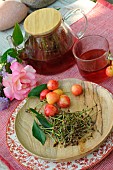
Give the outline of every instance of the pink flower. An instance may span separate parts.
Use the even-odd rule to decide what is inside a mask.
[[[14,98],[18,100],[23,100],[26,96],[27,98],[28,93],[30,92],[32,88],[36,87],[37,80],[36,71],[32,66],[28,65],[24,67],[24,66],[17,62],[14,62],[10,67],[11,71],[12,69],[12,74],[7,74],[3,79],[3,83],[2,81],[4,88],[5,86],[4,91],[5,96],[11,100],[15,99]]]

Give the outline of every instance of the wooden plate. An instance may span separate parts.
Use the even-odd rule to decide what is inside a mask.
[[[57,147],[53,147],[53,142],[52,140],[48,138],[44,146],[36,139],[33,137],[32,132],[33,117],[28,113],[25,112],[26,109],[30,107],[34,108],[37,104],[39,100],[38,98],[29,98],[25,104],[20,110],[17,115],[15,121],[15,128],[16,134],[18,139],[22,145],[27,151],[40,158],[50,160],[58,161],[71,160],[78,159],[92,152],[100,146],[107,137],[110,132],[111,132],[113,124],[113,97],[109,91],[98,85],[90,82],[78,80],[76,79],[65,79],[60,81],[59,80],[60,86],[60,88],[62,88],[64,92],[69,92],[73,84],[77,83],[82,85],[84,90],[83,94],[79,96],[75,97],[70,93],[68,93],[68,95],[71,99],[71,110],[74,111],[81,110],[87,107],[92,107],[96,104],[98,105],[95,108],[94,112],[98,112],[97,117],[96,125],[98,130],[94,132],[93,137],[88,140],[84,143],[81,143],[77,146],[69,146],[65,148],[58,145]]]

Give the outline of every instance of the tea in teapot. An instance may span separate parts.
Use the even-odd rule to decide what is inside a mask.
[[[25,49],[23,53],[21,54],[21,58],[34,67],[39,74],[46,74],[46,75],[59,73],[65,71],[76,63],[75,58],[72,52],[72,48],[74,44],[77,39],[77,37],[73,35],[71,28],[63,21],[62,17],[60,12],[53,8],[43,8],[32,13],[25,19],[24,24],[24,28],[28,37],[26,41],[25,42]],[[87,20],[86,18],[86,22],[87,24]]]

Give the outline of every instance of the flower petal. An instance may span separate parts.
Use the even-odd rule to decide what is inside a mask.
[[[28,65],[23,68],[27,71],[26,72],[36,73],[36,71],[32,66]]]
[[[14,93],[14,98],[18,100],[23,100],[25,98],[24,95],[20,95],[19,93]]]
[[[17,90],[21,90],[22,86],[21,81],[20,83],[20,79],[18,79],[13,85],[14,91]]]
[[[8,74],[4,79],[3,77],[3,83],[5,87],[4,90],[6,97],[10,98],[11,101],[14,98],[18,100],[21,100],[25,98],[28,94],[32,88],[36,87],[37,82],[37,78],[36,71],[32,66],[28,65],[24,67],[24,66],[17,62],[13,62],[11,65],[12,74]]]
[[[12,89],[9,85],[9,87],[5,87],[4,90],[3,88],[5,96],[11,100],[15,99],[14,98],[14,94]]]
[[[21,83],[25,84],[26,83],[31,83],[31,80],[26,78],[22,78],[24,79],[21,79]]]
[[[15,62],[11,64],[10,68],[12,71],[12,72],[16,71],[19,72],[24,68],[23,65],[17,62]]]
[[[8,86],[12,86],[12,75],[11,74],[7,74],[3,79],[2,82],[3,86],[7,87]]]

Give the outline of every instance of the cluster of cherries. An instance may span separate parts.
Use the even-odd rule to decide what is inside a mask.
[[[70,98],[65,94],[64,94],[63,90],[59,88],[59,82],[56,80],[49,80],[47,84],[47,89],[42,90],[40,94],[40,99],[41,101],[46,99],[47,103],[44,108],[44,112],[47,117],[56,115],[57,113],[58,115],[58,108],[68,108],[70,105]],[[80,95],[81,93],[82,95],[83,90],[82,86],[79,84],[74,84],[73,86],[72,84],[71,90],[72,94],[76,96]]]

